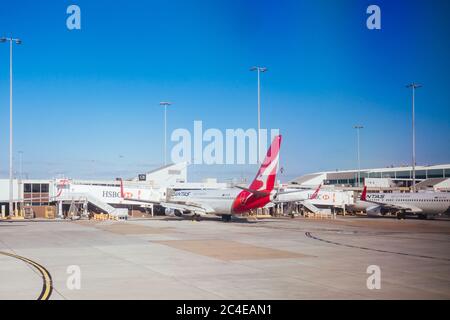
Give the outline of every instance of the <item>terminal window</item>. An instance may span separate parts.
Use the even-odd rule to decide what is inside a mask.
[[[382,175],[383,178],[395,178],[395,172],[383,172]]]
[[[398,179],[401,178],[406,179],[410,179],[411,177],[411,172],[409,171],[397,171],[396,176]]]
[[[428,178],[426,176],[426,170],[418,170],[415,175],[416,179],[424,179]]]
[[[28,184],[24,184],[24,192],[27,193],[31,192],[31,184],[27,183]]]
[[[445,177],[450,177],[450,169],[445,169]]]
[[[443,169],[432,169],[427,171],[427,177],[430,178],[440,178],[444,177],[444,173]]]
[[[33,207],[34,206],[38,206],[47,205],[49,201],[49,194],[48,196],[49,190],[49,184],[39,184],[37,183],[33,184],[27,183],[25,184],[24,185],[24,194],[25,202],[28,198],[27,205],[28,203],[31,199]]]

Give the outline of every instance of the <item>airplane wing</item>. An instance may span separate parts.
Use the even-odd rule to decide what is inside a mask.
[[[203,204],[192,203],[192,202],[187,203],[165,202],[161,202],[160,205],[166,208],[184,211],[190,211],[197,214],[202,215],[213,213],[214,213],[214,210],[210,207]]]
[[[423,210],[417,207],[408,205],[398,204],[378,204],[378,206],[379,206],[390,209],[397,210],[404,210],[408,212],[415,213],[421,213]]]
[[[166,208],[184,211],[191,211],[200,215],[204,214],[213,213],[214,211],[212,208],[203,204],[199,204],[192,202],[180,202],[160,201],[144,200],[140,199],[128,198],[124,198],[124,200],[134,201],[143,203],[154,204],[160,205]]]
[[[281,195],[296,193],[302,194],[306,191],[304,190],[293,190],[278,192],[276,193],[272,202],[277,203],[298,202],[303,202],[307,200],[313,200],[317,198],[319,192],[321,187],[322,187],[322,184],[319,184],[319,185],[315,190],[313,194],[308,198],[304,196],[303,196],[296,198],[278,200],[278,196]]]
[[[409,205],[396,204],[395,207],[398,208],[406,210],[408,212],[415,213],[419,213],[423,212],[423,210],[417,207]]]
[[[158,204],[158,205],[162,203],[160,201],[146,200],[131,198],[124,197],[123,200],[125,200],[139,202],[151,204]]]
[[[270,192],[267,192],[255,190],[240,186],[234,186],[237,188],[247,191],[251,193],[256,197],[264,197],[270,195]]]
[[[286,194],[297,193],[305,190],[297,189],[296,190],[282,191],[278,191],[277,190],[276,195],[282,195]]]

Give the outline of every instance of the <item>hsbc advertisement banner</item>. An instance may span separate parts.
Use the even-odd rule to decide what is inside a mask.
[[[121,190],[120,186],[107,186],[99,185],[77,184],[71,183],[71,181],[65,180],[61,180],[55,184],[55,190],[56,200],[69,196],[72,194],[87,194],[109,204],[137,204],[141,205],[144,203],[130,200],[124,200],[121,196]],[[161,201],[163,196],[162,190],[158,190],[146,188],[140,188],[136,186],[128,187],[125,185],[123,189],[124,198],[130,198],[140,200],[157,201]]]
[[[310,199],[309,201],[314,204],[317,205],[337,205],[339,206],[353,204],[353,200],[352,193],[350,192],[341,191],[337,192],[329,191],[322,191],[321,189],[317,195],[317,199]]]

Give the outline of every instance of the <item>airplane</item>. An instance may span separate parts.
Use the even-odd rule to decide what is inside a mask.
[[[446,213],[450,213],[450,193],[442,192],[429,192],[407,193],[401,193],[397,192],[393,193],[367,193],[367,186],[364,186],[360,199],[354,204],[353,209],[363,211],[365,210],[368,216],[374,216],[385,215],[388,213],[396,213],[398,219],[404,219],[407,214],[417,215],[421,219],[425,219],[431,216]]]
[[[231,221],[231,216],[238,216],[256,209],[265,207],[272,201],[276,193],[274,189],[279,160],[279,154],[281,142],[281,135],[277,135],[273,140],[264,160],[251,184],[247,187],[236,186],[233,188],[229,188],[206,190],[181,190],[175,191],[173,195],[168,196],[166,201],[157,202],[153,201],[135,199],[126,197],[123,188],[123,181],[121,184],[121,195],[123,199],[141,202],[158,204],[166,208],[166,214],[179,216],[188,215],[194,216],[197,220],[199,216],[211,214],[221,216],[222,220],[226,222]]]

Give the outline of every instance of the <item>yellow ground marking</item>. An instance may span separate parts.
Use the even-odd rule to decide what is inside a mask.
[[[0,254],[21,260],[27,263],[35,268],[41,274],[43,281],[43,286],[40,294],[37,300],[48,300],[50,297],[52,293],[53,288],[52,283],[52,279],[50,273],[41,265],[27,258],[17,255],[11,253],[5,252],[0,251]]]

